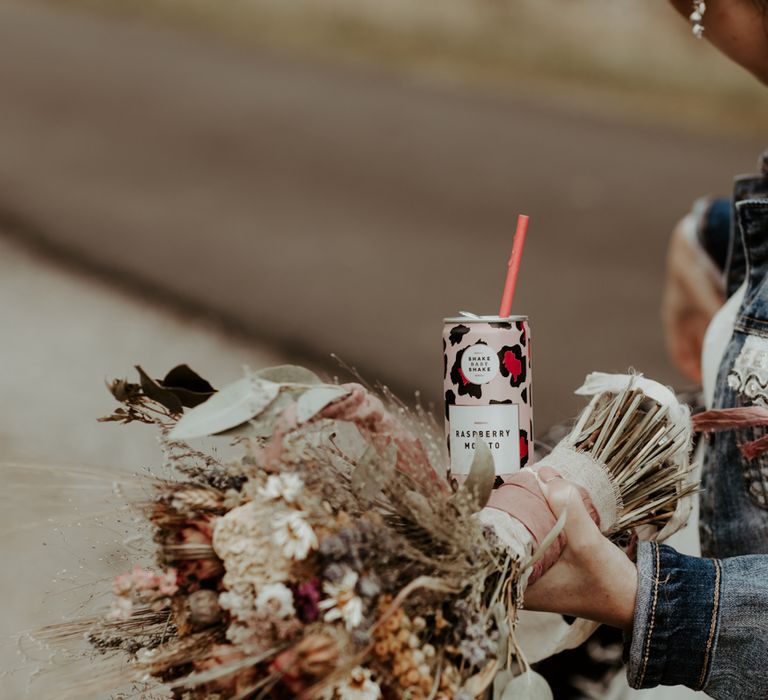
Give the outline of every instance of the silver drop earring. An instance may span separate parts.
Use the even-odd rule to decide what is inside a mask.
[[[704,0],[693,0],[692,11],[689,17],[692,27],[692,32],[697,38],[701,38],[704,32],[703,20],[706,9],[706,5]]]

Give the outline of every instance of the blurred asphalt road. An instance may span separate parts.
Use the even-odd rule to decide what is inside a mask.
[[[0,4],[0,217],[21,224],[61,250],[191,306],[207,310],[251,334],[290,351],[317,357],[336,352],[371,378],[385,380],[404,393],[420,388],[429,399],[438,399],[441,385],[440,319],[463,308],[482,314],[496,311],[516,214],[524,211],[533,217],[515,309],[533,318],[538,425],[568,416],[577,404],[569,394],[587,371],[635,368],[667,381],[677,380],[665,358],[657,311],[668,230],[694,197],[707,192],[727,192],[733,173],[751,170],[763,143],[737,138],[688,135],[672,130],[621,124],[532,102],[419,84],[383,75],[210,45],[203,40],[6,0]]]
[[[51,653],[25,637],[17,644],[16,635],[66,618],[108,604],[109,579],[129,569],[148,549],[136,546],[137,518],[121,509],[125,498],[114,484],[148,469],[160,477],[166,474],[155,430],[139,424],[128,426],[95,421],[116,407],[103,382],[114,377],[136,377],[132,366],[138,363],[159,376],[184,356],[193,367],[203,368],[217,387],[237,379],[244,364],[255,367],[277,364],[285,359],[256,344],[240,342],[193,316],[167,313],[90,276],[75,273],[32,254],[0,236],[0,356],[3,370],[0,374],[0,544],[3,565],[0,569],[0,699],[61,700],[76,672],[80,681],[94,676],[92,657],[84,655],[81,664],[61,655],[47,665]],[[103,700],[111,694],[82,692],[70,696],[81,700]],[[48,669],[27,693],[27,681],[41,666]]]

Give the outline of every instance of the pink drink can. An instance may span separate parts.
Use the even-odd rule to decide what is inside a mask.
[[[531,335],[527,316],[500,317],[467,315],[462,317],[444,319],[443,339],[444,361],[444,387],[446,431],[452,477],[460,481],[469,473],[477,440],[485,441],[494,457],[498,486],[505,476],[513,474],[527,464],[533,448],[532,380],[531,371]]]

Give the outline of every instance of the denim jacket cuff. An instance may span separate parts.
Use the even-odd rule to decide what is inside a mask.
[[[669,547],[652,542],[640,542],[637,555],[638,586],[633,629],[628,645],[628,681],[632,688],[646,688],[658,685],[684,685],[697,690],[703,688],[707,682],[716,641],[720,614],[720,563],[716,560],[696,558],[682,555]]]

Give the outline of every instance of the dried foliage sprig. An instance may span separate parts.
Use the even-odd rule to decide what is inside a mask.
[[[185,407],[192,408],[202,403],[215,393],[215,389],[205,380],[186,365],[178,365],[167,373],[162,380],[154,380],[139,366],[135,366],[139,376],[139,383],[131,383],[124,379],[116,379],[108,384],[108,388],[116,400],[123,404],[111,414],[100,419],[101,422],[118,422],[127,423],[136,421],[170,427],[184,411]]]

